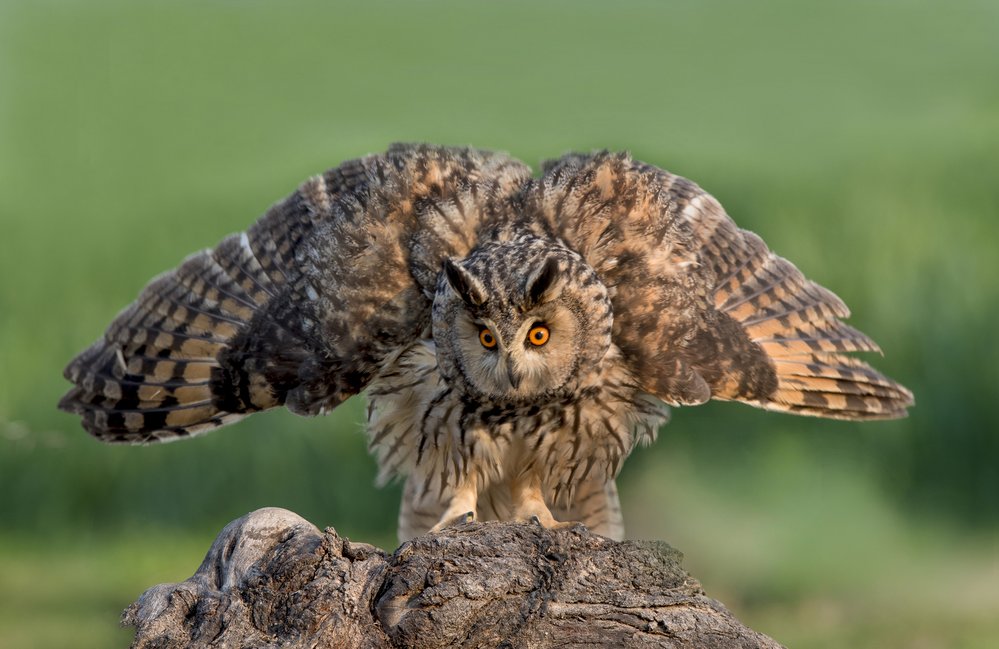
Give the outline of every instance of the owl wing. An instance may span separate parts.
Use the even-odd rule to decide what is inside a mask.
[[[594,267],[611,290],[614,313],[614,339],[630,363],[641,388],[671,404],[698,404],[711,398],[742,401],[766,409],[840,419],[877,419],[902,417],[913,401],[910,391],[847,353],[859,351],[881,351],[869,337],[840,321],[850,314],[844,303],[830,291],[805,278],[793,264],[771,252],[757,235],[738,228],[712,196],[690,181],[620,154],[601,153],[592,155],[569,155],[546,165],[544,174],[528,194],[526,210],[537,216],[535,227],[566,240]]]
[[[164,441],[209,430],[257,411],[284,405],[297,414],[311,415],[327,411],[363,389],[387,355],[423,335],[429,324],[431,300],[444,257],[466,255],[495,211],[495,203],[529,179],[530,169],[507,156],[476,150],[397,144],[384,153],[351,161],[305,182],[295,193],[278,203],[244,233],[228,236],[216,248],[193,254],[178,267],[155,278],[111,324],[103,336],[69,364],[64,375],[74,384],[58,407],[81,416],[84,428],[103,441],[133,443]]]

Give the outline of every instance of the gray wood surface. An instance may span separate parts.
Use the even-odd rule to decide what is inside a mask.
[[[290,648],[477,647],[677,647],[720,648],[781,647],[775,641],[742,625],[721,604],[705,595],[698,582],[681,569],[681,554],[662,542],[614,542],[579,527],[553,530],[523,523],[468,523],[407,542],[390,555],[371,545],[351,542],[330,529],[323,532],[291,511],[271,508],[255,511],[229,524],[216,539],[196,574],[182,583],[153,586],[125,611],[122,621],[137,628],[134,649],[178,647],[213,648],[284,647]]]

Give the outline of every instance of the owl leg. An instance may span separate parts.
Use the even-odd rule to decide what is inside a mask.
[[[446,505],[432,495],[418,488],[420,481],[411,475],[406,481],[401,503],[398,524],[398,535],[400,543],[426,533],[439,521]]]
[[[624,536],[623,519],[616,486],[614,479],[608,480],[603,475],[597,476],[592,475],[577,485],[571,503],[552,504],[553,514],[560,520],[579,520],[592,532],[616,540],[623,540]]]
[[[430,532],[437,532],[450,526],[472,521],[476,519],[476,506],[478,498],[478,491],[474,481],[469,480],[456,488],[448,506],[442,515],[438,523],[431,528]]]
[[[555,519],[546,503],[542,493],[540,477],[536,474],[531,473],[520,477],[511,484],[511,492],[514,506],[515,520],[524,521],[536,520],[541,525],[546,528],[555,528],[572,527],[580,523],[574,522],[560,522]]]

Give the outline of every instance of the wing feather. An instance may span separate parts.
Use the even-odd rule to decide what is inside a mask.
[[[468,252],[481,228],[487,227],[492,204],[515,190],[530,174],[529,168],[505,155],[470,149],[396,144],[385,153],[351,161],[307,181],[243,233],[228,236],[213,249],[193,254],[177,268],[154,279],[94,344],[69,363],[64,375],[74,384],[60,402],[61,409],[80,415],[85,429],[104,441],[131,443],[166,441],[217,428],[255,411],[285,405],[301,415],[325,412],[364,387],[386,354],[418,337],[428,324],[429,298],[444,257]]]
[[[777,384],[770,393],[745,396],[722,390],[714,394],[715,398],[738,399],[766,409],[839,419],[885,419],[902,417],[913,403],[911,392],[858,359],[844,354],[851,352],[880,352],[878,345],[867,335],[841,321],[851,314],[844,302],[829,290],[809,280],[789,261],[773,253],[756,234],[737,228],[717,201],[702,191],[681,213],[691,229],[703,263],[713,269],[717,277],[713,286],[715,308],[738,323],[745,335],[765,353],[767,363],[774,368]]]
[[[600,274],[603,281],[613,290],[614,338],[633,370],[639,385],[671,404],[697,404],[710,398],[738,400],[768,409],[837,418],[858,419],[900,417],[913,400],[908,390],[847,353],[881,350],[868,336],[841,321],[850,314],[843,301],[829,290],[807,279],[791,262],[771,252],[760,236],[738,228],[712,196],[690,181],[624,155],[600,152],[593,154],[572,154],[548,163],[525,203],[529,226],[570,242]]]

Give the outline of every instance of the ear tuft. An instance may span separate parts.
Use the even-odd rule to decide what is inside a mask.
[[[550,300],[556,293],[558,288],[561,284],[562,277],[559,268],[558,261],[553,257],[549,257],[543,265],[528,280],[526,286],[526,302],[530,305],[534,305]]]
[[[444,272],[450,286],[469,306],[481,306],[486,300],[485,291],[478,279],[452,259],[448,258],[444,262]]]

